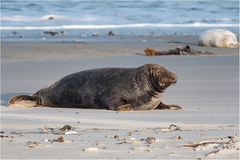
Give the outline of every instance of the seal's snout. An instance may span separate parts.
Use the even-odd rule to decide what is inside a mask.
[[[172,79],[172,83],[175,84],[177,83],[177,79]]]
[[[177,78],[176,74],[172,73],[171,78],[171,80],[173,84],[177,83]]]

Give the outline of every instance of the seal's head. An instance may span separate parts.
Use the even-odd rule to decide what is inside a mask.
[[[239,43],[236,38],[235,36],[230,35],[226,35],[223,39],[221,43],[221,46],[225,48],[238,48],[239,47]]]
[[[164,92],[166,88],[167,88],[171,85],[177,83],[177,78],[176,74],[175,74],[168,70],[164,67],[156,64],[147,64],[143,66],[147,72],[149,80],[149,83],[152,89],[158,92]]]

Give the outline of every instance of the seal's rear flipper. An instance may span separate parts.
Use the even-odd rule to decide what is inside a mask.
[[[8,103],[8,106],[11,107],[35,107],[39,105],[40,105],[40,98],[34,96],[24,95],[21,95],[17,96],[11,97]]]
[[[155,109],[158,110],[166,109],[173,110],[179,110],[183,108],[177,105],[168,105],[161,102],[160,103]]]
[[[130,104],[126,104],[124,105],[123,105],[116,107],[116,111],[123,111],[121,112],[126,111],[132,111],[133,109],[133,108]]]

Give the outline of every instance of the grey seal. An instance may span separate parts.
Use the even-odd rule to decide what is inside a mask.
[[[177,76],[162,66],[155,64],[147,64],[136,68],[104,68],[87,70],[71,74],[46,87],[42,88],[31,96],[27,95],[21,95],[12,97],[9,101],[9,106],[25,106],[32,107],[41,106],[75,108],[85,108],[106,109],[119,111],[142,110],[165,109],[171,109],[176,110],[182,107],[175,105],[167,105],[161,102],[162,97],[164,92],[168,87],[177,82]]]

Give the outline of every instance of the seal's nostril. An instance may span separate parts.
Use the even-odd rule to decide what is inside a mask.
[[[173,77],[172,76],[172,81],[173,83],[177,83],[177,78]]]

